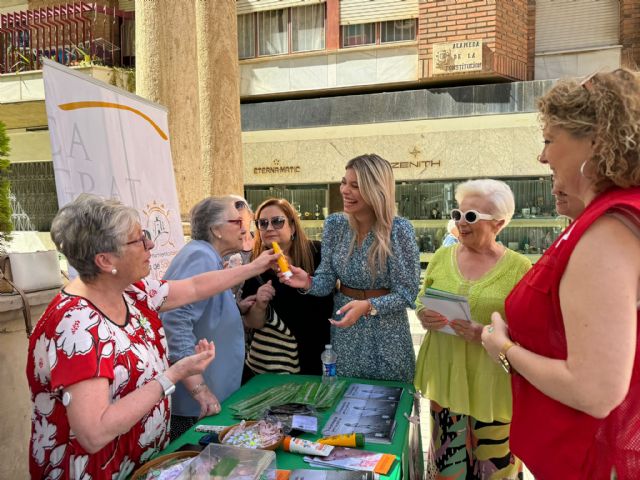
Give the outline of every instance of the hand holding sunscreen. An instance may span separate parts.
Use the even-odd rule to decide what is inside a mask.
[[[275,254],[282,254],[278,257],[277,261],[280,271],[286,279],[291,278],[292,274],[289,268],[289,265],[286,258],[283,253],[282,250],[277,242],[273,241],[272,246]]]

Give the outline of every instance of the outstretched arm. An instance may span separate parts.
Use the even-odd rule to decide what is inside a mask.
[[[229,269],[207,272],[182,280],[169,281],[170,285],[169,294],[160,311],[170,310],[177,307],[199,301],[217,294],[263,272],[275,264],[278,254],[274,254],[272,250],[266,250],[256,259],[248,264]]]

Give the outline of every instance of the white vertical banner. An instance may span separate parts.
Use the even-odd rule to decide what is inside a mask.
[[[44,59],[43,74],[46,106],[57,195],[60,208],[82,193],[90,193],[118,200],[139,210],[142,228],[149,231],[156,245],[152,252],[151,263],[151,277],[161,278],[173,257],[184,244],[184,240],[170,148],[166,108],[120,89],[104,83],[52,61]]]

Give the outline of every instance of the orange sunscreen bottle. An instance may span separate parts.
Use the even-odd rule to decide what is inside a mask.
[[[364,435],[361,433],[352,433],[350,434],[341,434],[322,438],[316,441],[319,443],[328,445],[348,447],[355,447],[357,448],[364,447],[365,443]]]
[[[285,278],[291,278],[292,274],[289,268],[289,265],[285,257],[282,253],[281,249],[277,242],[273,241],[272,246],[275,254],[281,254],[277,260],[278,265]]]

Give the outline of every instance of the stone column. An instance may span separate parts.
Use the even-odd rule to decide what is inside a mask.
[[[241,152],[239,88],[235,4],[234,0],[175,0],[170,2],[143,0],[136,0],[136,93],[169,108],[169,126],[172,155],[182,218],[186,220],[192,206],[206,196],[243,192],[243,168]]]
[[[237,49],[237,33],[236,4],[235,0],[196,0],[196,31],[198,59],[198,88],[200,103],[200,141],[203,177],[208,181],[210,191],[216,195],[231,193],[243,195],[243,168],[241,139],[239,69]]]

